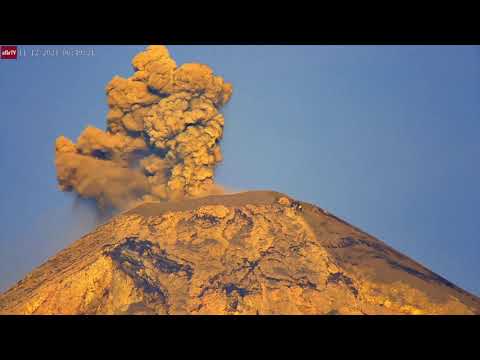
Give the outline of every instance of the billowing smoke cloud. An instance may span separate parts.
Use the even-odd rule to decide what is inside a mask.
[[[233,87],[221,77],[214,75],[212,69],[202,64],[184,64],[178,68],[165,46],[149,46],[146,50],[135,56],[132,62],[135,73],[127,79],[115,75],[106,88],[109,110],[106,131],[88,126],[75,143],[61,135],[56,141],[56,158],[57,178],[61,191],[75,191],[82,198],[95,199],[100,210],[123,209],[138,202],[151,200],[166,201],[221,192],[221,188],[214,181],[214,168],[222,159],[219,142],[223,135],[224,119],[219,109],[230,100]]]

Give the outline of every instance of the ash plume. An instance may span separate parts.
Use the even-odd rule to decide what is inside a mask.
[[[143,201],[167,201],[222,192],[222,188],[214,182],[214,168],[222,159],[219,142],[223,135],[224,119],[219,109],[229,101],[232,94],[232,85],[224,81],[222,77],[214,75],[212,69],[206,65],[190,63],[178,67],[165,46],[149,46],[146,50],[136,55],[132,61],[135,73],[130,78],[114,77],[106,87],[109,110],[106,131],[88,126],[79,137],[76,144],[64,136],[57,138],[55,159],[58,183],[61,190],[74,192],[81,198],[94,199],[100,211],[120,210]]]

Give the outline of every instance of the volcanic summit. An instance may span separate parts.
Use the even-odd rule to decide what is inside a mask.
[[[148,202],[116,216],[53,257],[0,297],[0,313],[6,314],[331,314],[480,314],[480,300],[373,237],[316,206],[295,200],[283,194],[269,191],[256,191],[227,195],[217,195],[171,202]]]

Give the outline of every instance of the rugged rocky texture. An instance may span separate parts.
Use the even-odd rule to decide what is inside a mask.
[[[391,248],[384,243],[315,206],[294,200],[282,194],[273,192],[248,192],[234,195],[219,195],[166,203],[145,203],[112,219],[56,255],[0,297],[0,313],[5,314],[480,314],[480,300]]]

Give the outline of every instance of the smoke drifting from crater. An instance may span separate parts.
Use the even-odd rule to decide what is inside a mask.
[[[223,135],[224,119],[219,109],[228,102],[232,94],[232,86],[219,76],[215,76],[211,68],[201,64],[184,64],[178,68],[165,46],[149,46],[146,50],[135,56],[132,62],[135,73],[130,78],[114,77],[106,87],[109,110],[106,131],[88,126],[79,137],[76,144],[61,135],[56,141],[56,167],[59,186],[62,191],[72,191],[82,198],[95,199],[100,211],[121,210],[143,201],[168,201],[223,192],[221,187],[214,183],[214,168],[223,159],[219,143]]]

